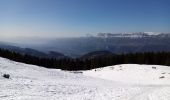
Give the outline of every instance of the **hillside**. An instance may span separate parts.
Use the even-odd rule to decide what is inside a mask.
[[[12,61],[4,58],[0,58],[0,100],[59,100],[168,100],[170,97],[170,67],[166,66],[146,65],[119,65],[86,71],[78,72],[72,72],[64,71],[57,69],[49,69],[38,66],[25,64]],[[10,79],[7,79],[1,76],[4,74],[10,74]],[[164,79],[159,77],[164,76]]]

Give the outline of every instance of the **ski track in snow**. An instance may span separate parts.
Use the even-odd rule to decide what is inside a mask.
[[[170,77],[169,77],[168,70],[170,73],[170,68],[165,68],[166,76],[163,72],[159,71],[160,75],[165,75],[165,78],[169,78],[169,79],[161,79],[157,76],[159,81],[161,81],[154,85],[152,81],[150,84],[143,82],[141,84],[135,83],[135,81],[130,82],[131,80],[131,76],[128,77],[130,81],[124,81],[118,82],[126,77],[122,76],[118,77],[112,80],[109,76],[106,80],[104,76],[102,76],[104,70],[106,73],[105,68],[101,69],[96,69],[97,71],[92,70],[88,71],[83,71],[83,74],[77,74],[65,71],[62,71],[58,69],[47,69],[42,67],[14,62],[0,57],[0,100],[169,100],[170,96]],[[11,79],[6,79],[1,76],[4,74],[10,74]],[[115,65],[114,67],[107,67],[108,68],[114,70],[118,70]],[[124,67],[120,71],[125,70],[124,65],[121,65]],[[118,72],[117,75],[121,75]],[[137,66],[136,64],[132,66]],[[167,84],[162,84],[165,82]],[[125,67],[127,66],[129,65],[125,65]],[[147,69],[145,69],[147,73]],[[115,80],[119,78],[119,80]]]

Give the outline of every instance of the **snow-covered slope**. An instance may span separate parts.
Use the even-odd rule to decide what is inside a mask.
[[[125,83],[141,84],[145,84],[156,85],[165,84],[170,85],[170,67],[165,66],[153,65],[146,65],[128,64],[123,64],[125,65],[107,66],[109,67],[94,69],[89,71],[85,71],[84,74],[84,75],[91,76],[98,78],[100,78],[110,80],[117,81]]]
[[[92,70],[90,71],[83,71],[83,74],[79,73],[68,72],[62,71],[58,69],[47,69],[42,67],[14,62],[0,57],[0,100],[169,100],[170,96],[170,85],[169,83],[170,79],[168,74],[170,70],[169,67],[163,66],[156,66],[156,69],[152,69],[151,66],[147,66],[143,65],[144,69],[142,66],[134,65],[121,65],[123,69],[119,69],[120,65],[110,67],[106,67],[102,69],[96,69],[97,71]],[[146,78],[146,75],[152,75],[148,74],[151,70],[156,71],[151,73],[156,76]],[[150,80],[148,82],[144,82],[136,84],[136,81],[131,80]],[[10,79],[3,78],[2,75],[5,74],[10,74]],[[154,78],[158,77],[157,81],[160,81],[154,85]],[[164,74],[165,78],[159,79],[159,76],[163,76]],[[136,73],[132,74],[129,73],[137,71],[140,73]],[[120,81],[126,78],[127,81]],[[143,78],[139,75],[145,76]],[[144,85],[143,83],[148,83]],[[118,72],[122,71],[122,73]],[[161,72],[166,72],[164,73]]]

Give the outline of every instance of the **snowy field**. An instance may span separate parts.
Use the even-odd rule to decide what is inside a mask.
[[[127,64],[123,65],[109,66],[104,68],[100,68],[87,71],[82,71],[82,73],[70,72],[62,71],[58,69],[47,69],[42,67],[14,62],[0,57],[0,100],[170,100],[170,67],[166,66],[150,65],[139,65]],[[3,74],[10,74],[10,79],[2,78]]]

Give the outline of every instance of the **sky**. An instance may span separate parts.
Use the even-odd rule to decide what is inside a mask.
[[[0,0],[0,37],[42,37],[68,37],[81,36],[87,34],[95,34],[101,32],[109,32],[113,33],[122,32],[170,32],[170,0]]]

